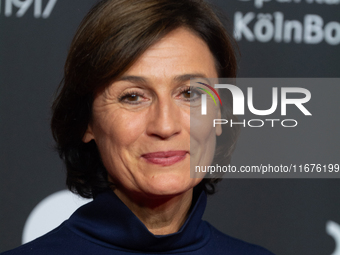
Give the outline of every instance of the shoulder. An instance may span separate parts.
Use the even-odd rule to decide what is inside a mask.
[[[239,255],[243,254],[262,255],[275,255],[263,247],[257,245],[251,244],[236,238],[234,238],[223,233],[218,230],[210,224],[206,222],[209,226],[211,230],[211,238],[210,242],[214,247],[215,250],[216,248],[216,254],[228,254]]]
[[[48,233],[30,242],[20,246],[14,249],[0,254],[1,255],[21,255],[25,254],[32,255],[43,255],[50,254],[48,255],[61,254],[70,254],[65,251],[69,251],[73,250],[72,246],[73,246],[75,239],[77,238],[75,234],[66,228],[62,225]],[[72,254],[77,254],[76,252]]]

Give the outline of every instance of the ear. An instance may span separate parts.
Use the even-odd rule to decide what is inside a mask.
[[[92,129],[93,128],[89,125],[88,125],[87,129],[82,139],[83,142],[86,143],[91,142],[89,141],[94,140],[94,135]]]
[[[215,128],[216,136],[220,136],[222,133],[222,126],[221,124],[217,124]],[[217,119],[221,119],[221,107],[219,107],[217,114]]]

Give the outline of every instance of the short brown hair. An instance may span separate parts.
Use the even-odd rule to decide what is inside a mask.
[[[92,197],[110,187],[106,170],[103,165],[96,145],[94,141],[87,143],[82,142],[82,138],[91,119],[92,107],[95,90],[108,85],[127,70],[148,48],[170,32],[179,27],[187,28],[205,41],[214,56],[219,77],[236,77],[237,66],[232,37],[228,34],[219,19],[206,2],[198,0],[104,0],[94,6],[85,17],[80,25],[71,45],[65,65],[64,76],[59,88],[59,93],[53,104],[51,125],[53,136],[56,142],[59,154],[66,164],[67,174],[67,185],[70,190],[84,197]],[[237,129],[227,133],[230,138],[230,142],[227,146],[226,162],[230,162],[230,156],[236,141]],[[210,193],[214,193],[214,185],[219,179],[204,179],[198,186]],[[228,108],[224,110],[228,115]]]

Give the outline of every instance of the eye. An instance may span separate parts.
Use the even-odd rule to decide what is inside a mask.
[[[144,95],[144,94],[137,92],[128,92],[124,94],[119,98],[119,100],[120,102],[132,104],[138,104],[142,99]]]
[[[183,89],[180,93],[186,101],[194,101],[200,98],[201,94],[200,90],[194,87],[190,86]]]
[[[191,88],[187,89],[186,90],[182,92],[183,97],[186,99],[190,99],[192,92],[190,89]]]

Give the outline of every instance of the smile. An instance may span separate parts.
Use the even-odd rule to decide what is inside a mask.
[[[143,158],[148,162],[154,164],[165,166],[169,166],[174,164],[185,159],[187,152],[188,151],[161,151],[159,152],[158,152],[143,154],[142,157]]]

